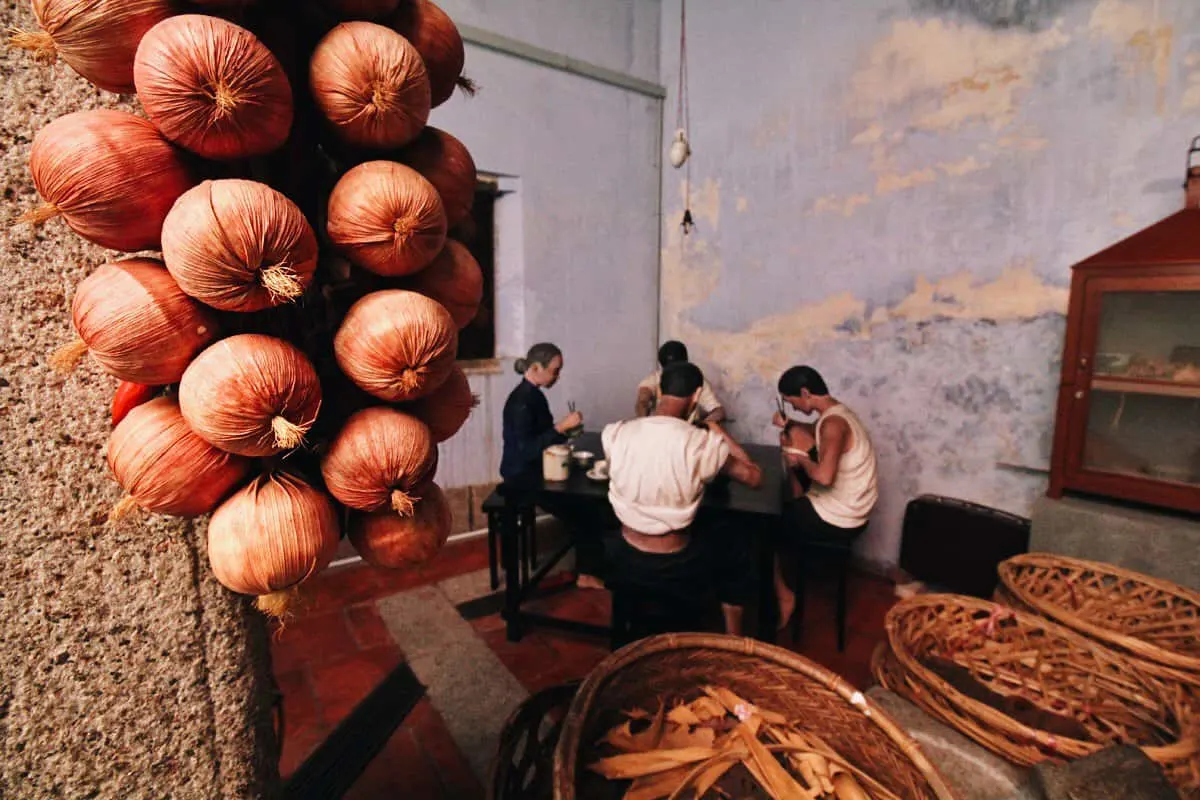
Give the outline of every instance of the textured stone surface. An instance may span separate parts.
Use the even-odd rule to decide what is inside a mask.
[[[1137,747],[1127,746],[1111,747],[1067,764],[1039,764],[1034,767],[1034,775],[1047,800],[1174,800],[1180,796],[1166,780],[1160,768]]]
[[[1032,786],[1028,770],[1011,765],[978,745],[963,735],[929,716],[912,704],[890,691],[879,687],[873,687],[866,694],[896,721],[918,744],[929,759],[938,768],[960,800],[1040,800],[1041,794]]]
[[[54,220],[38,230],[11,224],[19,214],[38,203],[26,163],[33,134],[52,119],[72,111],[103,106],[132,108],[133,104],[94,89],[64,66],[38,67],[20,53],[0,51],[4,115],[0,124],[0,159],[5,201],[0,220],[4,278],[0,291],[0,531],[0,797],[233,798],[264,796],[274,776],[264,627],[245,603],[218,586],[208,568],[201,525],[163,519],[143,519],[117,530],[104,527],[105,514],[120,495],[104,464],[109,399],[116,382],[88,361],[66,378],[48,368],[45,357],[69,337],[68,308],[74,285],[107,255]],[[0,1],[2,26],[30,27],[29,5]]]
[[[430,700],[442,717],[477,778],[485,782],[501,731],[510,713],[528,695],[523,687],[455,609],[451,601],[439,586],[429,586],[380,600],[379,610],[393,637],[406,656],[415,674],[426,687]]]
[[[1052,499],[1040,497],[1033,507],[1030,549],[1110,563],[1172,581],[1193,589],[1200,589],[1200,522],[1177,515],[1130,508],[1107,502],[1074,498]]]

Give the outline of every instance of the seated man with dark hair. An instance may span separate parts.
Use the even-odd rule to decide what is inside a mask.
[[[643,380],[638,386],[636,406],[636,416],[641,417],[649,416],[654,411],[661,394],[660,385],[664,368],[674,363],[687,363],[689,358],[686,346],[678,341],[672,340],[663,344],[658,351],[658,360],[660,368]],[[687,421],[692,422],[723,422],[726,417],[725,410],[716,396],[707,380],[703,378],[698,403]]]
[[[779,379],[778,390],[783,402],[803,414],[817,413],[815,425],[787,419],[782,412],[775,415],[774,424],[783,429],[780,438],[788,465],[793,499],[786,509],[786,531],[800,543],[804,540],[851,540],[863,531],[878,499],[876,453],[865,427],[854,412],[830,395],[825,381],[816,370],[806,365],[789,368]],[[780,603],[780,628],[787,624],[795,607],[795,596],[783,577],[780,560],[777,555],[775,566],[776,593]],[[811,484],[805,492],[804,483]]]
[[[698,530],[694,523],[706,486],[720,474],[755,488],[762,483],[762,470],[715,421],[699,427],[686,421],[699,401],[704,377],[696,366],[684,362],[670,364],[662,371],[661,394],[653,415],[608,425],[601,434],[610,474],[609,501],[622,526],[622,537],[611,542],[609,570],[627,583],[650,587],[660,594],[675,594],[682,600],[696,599],[714,590],[722,605],[727,633],[741,633],[742,608],[753,590],[753,569],[746,565],[745,546],[733,535],[722,537],[712,530]]]

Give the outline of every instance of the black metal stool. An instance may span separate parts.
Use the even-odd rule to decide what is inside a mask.
[[[868,529],[865,524],[862,528],[849,531],[844,538],[807,538],[797,545],[795,563],[795,584],[796,606],[792,614],[791,627],[793,641],[798,643],[803,619],[805,590],[805,569],[809,557],[815,554],[821,559],[832,563],[837,571],[836,619],[838,651],[843,652],[845,647],[845,629],[847,609],[847,575],[853,544]]]
[[[718,621],[720,607],[715,597],[708,603],[701,605],[682,601],[678,598],[651,587],[610,581],[607,585],[612,597],[611,632],[611,649],[615,650],[634,641],[654,635],[668,633],[721,631]]]
[[[518,507],[518,521],[517,528],[520,533],[518,544],[520,569],[519,582],[524,583],[537,568],[536,506]],[[498,490],[494,490],[481,505],[483,512],[487,514],[488,524],[488,545],[490,584],[493,591],[499,588],[499,542],[501,534],[501,517],[505,509],[505,501]]]

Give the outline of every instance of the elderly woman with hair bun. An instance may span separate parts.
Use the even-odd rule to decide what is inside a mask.
[[[500,469],[501,477],[506,481],[541,480],[542,452],[549,446],[567,442],[567,433],[583,425],[583,416],[575,410],[555,423],[543,390],[553,387],[558,380],[564,365],[563,353],[555,344],[544,342],[532,346],[525,357],[516,361],[515,369],[523,378],[510,394],[503,410],[503,451]],[[603,550],[598,529],[593,523],[595,514],[545,497],[540,505],[544,510],[564,522],[576,537],[578,587],[583,588],[603,588],[603,582],[597,577]]]

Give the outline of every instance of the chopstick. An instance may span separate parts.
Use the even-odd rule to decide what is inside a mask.
[[[573,400],[572,400],[568,402],[569,413],[575,413],[576,409],[575,404]]]

